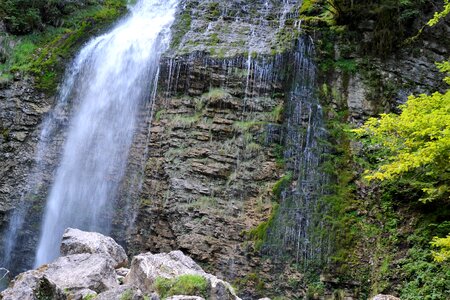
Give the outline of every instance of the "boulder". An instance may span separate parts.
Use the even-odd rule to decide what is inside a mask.
[[[63,289],[50,279],[44,275],[40,271],[36,271],[32,270],[24,273],[18,276],[13,283],[13,287],[6,290],[0,294],[0,299],[7,300],[15,300],[19,299],[24,300],[49,299],[56,300],[66,300],[67,296]]]
[[[98,295],[95,299],[96,300],[121,300],[125,299],[130,300],[142,300],[146,299],[140,290],[134,287],[127,285],[123,285],[104,292]]]
[[[58,300],[65,299],[67,295],[72,299],[80,299],[89,294],[96,294],[118,286],[113,260],[106,256],[97,254],[77,254],[59,258],[54,262],[48,265],[45,265],[36,270],[26,272],[17,276],[8,288],[0,294],[4,300],[23,299],[23,300],[48,299]],[[46,298],[42,298],[41,295],[50,295]]]
[[[375,296],[371,299],[374,300],[400,300],[400,298],[390,295],[386,295],[380,294]]]
[[[125,278],[125,282],[128,284],[137,286],[144,291],[152,291],[151,287],[152,287],[157,277],[174,278],[181,275],[190,274],[195,274],[206,275],[202,268],[195,263],[191,258],[185,255],[180,251],[173,251],[169,253],[154,254],[150,253],[137,255],[132,260],[130,270]]]
[[[173,251],[169,253],[154,254],[150,253],[142,254],[134,257],[131,263],[131,267],[129,272],[125,278],[125,283],[139,287],[143,291],[149,293],[153,291],[153,285],[157,277],[161,277],[171,279],[183,275],[192,274],[202,276],[208,280],[210,288],[210,295],[211,299],[218,299],[222,300],[235,299],[239,299],[236,295],[231,285],[224,281],[219,279],[215,276],[207,273],[189,257],[185,255],[180,251]]]
[[[116,267],[125,261],[126,256],[122,248],[111,239],[99,234],[79,231],[74,229],[67,229],[64,235],[61,253],[66,256],[60,257],[50,264],[44,265],[37,269],[19,274],[11,283],[8,289],[0,293],[0,300],[32,300],[41,299],[64,300],[80,300],[93,297],[99,300],[145,300],[150,295],[152,300],[160,300],[159,296],[154,291],[154,282],[159,277],[170,279],[183,275],[189,274],[202,276],[206,282],[208,299],[219,300],[239,300],[230,284],[206,272],[189,257],[179,251],[157,254],[148,253],[139,255],[133,258],[130,269]],[[178,295],[168,298],[174,300],[204,300],[204,297]]]
[[[128,258],[124,249],[111,238],[95,232],[86,232],[76,229],[68,228],[64,233],[61,245],[61,255],[64,256],[75,254],[81,254],[85,253],[96,254],[102,254],[110,257],[114,262],[114,268],[124,267],[128,265]]]
[[[65,291],[70,291],[75,293],[84,289],[88,289],[100,293],[109,289],[117,287],[116,274],[114,267],[114,261],[107,256],[99,254],[76,254],[62,257],[61,257],[51,264],[48,265],[48,269],[43,273]]]

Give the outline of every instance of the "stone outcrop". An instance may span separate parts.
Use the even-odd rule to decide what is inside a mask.
[[[64,233],[62,240],[61,247],[60,246],[62,256],[67,256],[75,254],[81,254],[85,253],[94,254],[99,254],[109,256],[114,262],[114,268],[120,268],[128,265],[128,258],[124,249],[115,242],[112,238],[93,232],[88,233],[77,229],[68,228]]]
[[[0,293],[0,300],[32,300],[41,299],[64,300],[82,299],[95,296],[95,299],[104,300],[119,300],[123,299],[144,300],[144,296],[159,299],[155,291],[154,282],[158,277],[169,278],[175,278],[182,275],[195,274],[204,277],[208,282],[208,292],[211,299],[224,300],[239,300],[230,284],[219,279],[215,276],[207,273],[190,258],[186,256],[180,251],[158,254],[145,253],[132,258],[131,269],[118,268],[126,262],[122,256],[125,252],[115,241],[110,238],[97,233],[85,232],[74,229],[67,229],[61,247],[63,255],[50,264],[44,265],[37,269],[20,274],[12,281],[8,289]],[[192,296],[175,296],[170,299],[203,299],[194,295]],[[125,275],[125,283],[119,279]]]
[[[9,254],[4,252],[5,241],[8,237],[6,231],[9,219],[15,219],[15,223],[22,221],[20,216],[28,212],[22,230],[12,233],[20,246],[13,250],[12,255],[18,254],[13,258],[13,264],[7,267],[15,272],[24,270],[33,264],[33,252],[36,246],[38,235],[35,229],[41,227],[39,223],[43,205],[43,201],[51,180],[52,165],[56,163],[57,152],[53,149],[43,154],[39,169],[45,170],[35,177],[31,176],[38,163],[36,159],[38,149],[38,141],[41,135],[42,123],[45,117],[51,109],[54,103],[54,98],[45,95],[34,88],[34,81],[32,77],[22,77],[16,73],[16,77],[4,83],[0,88],[0,261]],[[60,136],[54,136],[52,143],[61,143]]]
[[[153,254],[149,253],[139,255],[134,257],[131,263],[131,267],[129,272],[125,278],[125,283],[139,287],[143,291],[149,293],[153,291],[153,286],[157,278],[161,277],[171,279],[184,275],[199,275],[207,279],[210,290],[210,299],[222,299],[226,300],[230,299],[240,299],[236,295],[232,287],[226,282],[219,279],[215,276],[207,273],[189,257],[185,255],[180,251],[173,251],[169,253]]]
[[[113,260],[105,256],[96,254],[76,254],[59,258],[55,261],[36,270],[28,271],[17,276],[11,284],[11,286],[1,294],[3,300],[24,299],[35,299],[41,294],[51,292],[53,298],[57,295],[63,299],[67,296],[77,299],[88,294],[93,294],[95,295],[107,290],[118,287],[116,276],[113,266]]]

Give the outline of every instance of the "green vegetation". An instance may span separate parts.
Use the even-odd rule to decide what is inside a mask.
[[[271,121],[277,123],[281,123],[283,120],[284,109],[284,105],[285,104],[281,103],[278,105],[272,110],[271,115]]]
[[[170,49],[175,49],[180,45],[183,38],[190,29],[192,20],[191,13],[191,11],[188,7],[177,20],[175,24],[173,25],[172,29],[173,31],[171,45]]]
[[[431,243],[432,246],[441,249],[438,251],[433,251],[433,256],[435,260],[436,261],[441,263],[450,259],[450,234],[444,238],[434,237]]]
[[[83,300],[92,300],[96,298],[98,296],[94,294],[89,294],[85,296],[84,295]],[[127,299],[122,299],[125,300]]]
[[[190,116],[180,115],[175,115],[170,119],[172,126],[186,128],[188,128],[200,121],[200,117],[202,117],[198,114]]]
[[[211,89],[208,93],[203,94],[201,98],[206,100],[209,101],[213,102],[230,97],[230,94],[226,91],[222,89],[218,88],[213,88],[215,89]]]
[[[156,290],[162,299],[172,296],[177,295],[200,296],[205,298],[207,297],[208,283],[207,279],[200,275],[182,275],[173,279],[169,279],[161,277],[156,278],[154,285]]]
[[[250,273],[245,276],[246,277],[236,279],[234,283],[238,288],[242,288],[247,289],[251,287],[255,289],[257,293],[262,294],[264,293],[265,285],[265,283],[260,274],[254,273]]]
[[[376,218],[384,228],[376,230],[374,236],[377,240],[377,253],[383,254],[377,258],[379,262],[376,268],[369,271],[373,283],[372,290],[377,292],[392,289],[392,281],[396,278],[405,282],[397,289],[402,299],[445,299],[450,291],[450,266],[448,262],[449,251],[450,213],[449,201],[450,195],[450,116],[450,89],[442,93],[438,92],[428,95],[410,96],[407,102],[400,107],[401,114],[383,114],[378,118],[371,118],[361,128],[353,130],[362,141],[362,159],[358,161],[367,170],[364,175],[368,186],[377,187],[380,191],[371,197],[380,202],[371,204],[379,207],[381,214]],[[443,72],[449,72],[449,62],[437,64]],[[363,234],[371,236],[365,229]],[[400,224],[402,229],[403,233],[399,230]],[[444,81],[449,82],[448,76]]]
[[[427,24],[428,26],[432,27],[436,25],[443,19],[448,15],[450,14],[450,1],[448,0],[444,0],[444,5],[443,10],[439,12],[435,12],[434,16],[433,17]]]
[[[249,132],[249,131],[253,130],[258,129],[263,125],[267,124],[267,122],[259,121],[237,121],[233,123],[233,128],[237,131],[243,133]]]
[[[74,8],[68,4],[70,8],[65,12],[66,7],[61,7],[62,11],[45,24],[47,13],[45,9],[54,10],[59,8],[56,1],[32,1],[13,0],[2,2],[0,16],[11,28],[11,33],[28,33],[20,37],[11,35],[6,37],[15,41],[15,46],[4,62],[0,66],[0,74],[2,78],[11,77],[11,73],[19,72],[33,74],[36,79],[36,86],[42,90],[52,94],[56,88],[58,80],[63,72],[64,62],[74,55],[79,46],[91,36],[118,18],[126,9],[126,0],[106,0],[101,3],[94,1],[84,7]],[[38,19],[45,23],[27,29],[20,24],[36,24],[29,20],[27,14],[20,14],[16,16],[7,12],[16,10],[20,11],[24,9],[30,13],[39,11],[41,15]]]
[[[132,300],[133,298],[133,294],[134,294],[132,290],[128,290],[126,291],[120,296],[120,300]]]
[[[261,223],[256,227],[246,232],[245,233],[248,238],[254,242],[254,247],[256,251],[259,251],[267,239],[268,230],[272,225],[274,221],[278,211],[279,205],[278,203],[273,203],[272,210],[268,220]]]
[[[401,271],[407,279],[401,290],[401,299],[409,300],[430,299],[446,299],[450,293],[450,267],[448,263],[438,263],[434,261],[432,251],[430,251],[429,242],[433,235],[442,235],[446,232],[450,232],[450,222],[445,222],[438,225],[432,221],[437,216],[427,215],[422,219],[427,220],[417,226],[419,227],[408,237],[408,241],[412,246],[408,251],[407,256],[403,259],[399,261]],[[447,216],[449,215],[447,210]]]
[[[293,176],[292,172],[287,172],[285,175],[276,182],[272,189],[272,192],[274,196],[276,199],[280,199],[281,195],[282,192],[287,188],[288,188],[292,181]]]
[[[406,104],[399,107],[402,111],[401,115],[391,114],[383,114],[380,119],[374,118],[368,120],[363,127],[354,131],[361,137],[368,136],[371,144],[378,145],[383,148],[384,155],[379,158],[379,167],[368,172],[366,176],[367,180],[396,181],[401,177],[407,178],[409,184],[420,196],[419,200],[423,202],[433,201],[441,199],[448,199],[450,195],[450,171],[448,163],[450,159],[450,89],[443,94],[437,92],[431,95],[410,96]]]

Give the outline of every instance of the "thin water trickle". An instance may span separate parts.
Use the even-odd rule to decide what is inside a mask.
[[[293,73],[285,105],[284,156],[287,170],[291,173],[292,181],[282,194],[278,211],[274,220],[274,224],[269,231],[265,251],[278,257],[291,257],[305,268],[322,265],[329,258],[330,246],[329,226],[324,218],[328,210],[327,204],[322,200],[324,189],[329,180],[327,174],[322,171],[323,155],[328,150],[320,143],[328,138],[324,125],[323,112],[316,95],[316,68],[313,61],[314,53],[314,45],[308,37],[301,37],[289,60],[293,62]]]
[[[61,91],[61,102],[72,95],[75,108],[68,132],[60,164],[48,197],[39,244],[35,259],[36,266],[49,262],[59,255],[59,243],[64,229],[70,226],[109,234],[118,188],[126,170],[128,155],[136,129],[140,106],[153,95],[151,90],[156,88],[154,79],[157,74],[160,56],[168,46],[170,37],[169,28],[173,21],[178,0],[140,0],[131,9],[131,13],[108,33],[92,40],[80,51],[74,63],[74,68],[80,72],[66,76],[66,82],[71,82],[66,90]]]

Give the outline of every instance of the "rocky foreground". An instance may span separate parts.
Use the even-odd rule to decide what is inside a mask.
[[[145,253],[134,257],[129,267],[127,256],[123,248],[112,239],[98,233],[86,232],[70,228],[65,231],[61,245],[61,256],[53,262],[19,275],[13,280],[8,288],[0,294],[0,299],[7,300],[69,300],[90,299],[105,300],[176,299],[181,300],[220,299],[240,299],[235,293],[231,285],[206,272],[190,258],[185,255],[180,251],[159,254]]]
[[[61,256],[53,262],[42,266],[35,270],[28,271],[18,275],[6,290],[0,293],[0,299],[5,300],[144,300],[158,300],[162,299],[173,300],[240,300],[230,284],[205,271],[189,257],[178,251],[157,254],[145,253],[133,257],[130,266],[125,250],[111,238],[98,233],[87,232],[70,228],[65,231],[60,248]],[[399,300],[391,296],[378,295],[371,300]],[[259,300],[271,300],[266,298]]]

